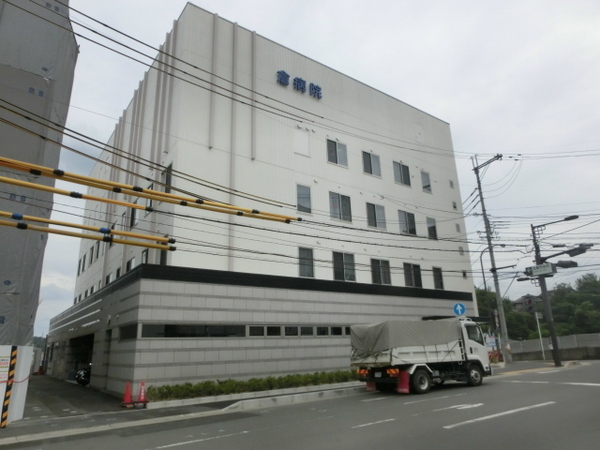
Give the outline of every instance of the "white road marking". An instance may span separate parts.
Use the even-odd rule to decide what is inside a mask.
[[[507,415],[525,411],[537,408],[551,405],[557,403],[553,401],[530,406],[516,409],[503,412],[470,420],[442,427],[446,429],[450,429],[461,426],[491,419]]]
[[[456,394],[454,395],[450,395],[438,397],[434,397],[426,399],[419,400],[408,402],[403,403],[403,405],[408,405],[425,402],[433,401],[437,400],[444,399],[461,396],[467,394]]]
[[[600,383],[594,383],[574,382],[554,382],[553,384],[569,385],[578,386],[583,386],[600,387]],[[511,383],[532,384],[549,384],[552,382],[546,381],[524,381],[512,380],[510,381],[502,381],[505,383]]]
[[[370,402],[374,401],[385,400],[392,397],[380,397],[378,398],[374,398],[363,400],[360,401],[362,402]]]
[[[351,427],[351,429],[355,429],[369,426],[393,421],[397,420],[393,418],[392,418],[390,419],[388,419],[370,423],[363,424]]]
[[[562,370],[558,370],[558,369],[556,370],[550,370],[538,372],[540,374],[545,374],[559,372]]]
[[[478,403],[480,404],[470,404],[456,405],[444,408],[432,410],[435,412],[437,412],[452,409],[470,409],[485,405],[482,403]]]
[[[202,442],[214,440],[229,437],[241,435],[249,433],[249,431],[241,431],[243,432],[217,436],[212,437],[194,440],[175,443],[163,446],[157,447],[155,448],[157,449],[170,448],[185,445]]]

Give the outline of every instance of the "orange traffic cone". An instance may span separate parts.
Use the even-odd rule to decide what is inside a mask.
[[[146,404],[147,402],[145,392],[145,381],[141,381],[140,383],[140,387],[137,401],[135,402],[137,403]]]
[[[123,402],[120,404],[123,406],[129,407],[133,406],[133,402],[131,392],[131,387],[130,382],[126,382],[125,393],[124,392]]]

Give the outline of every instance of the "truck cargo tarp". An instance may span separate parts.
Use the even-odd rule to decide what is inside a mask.
[[[354,355],[358,357],[364,357],[396,347],[405,347],[435,345],[440,345],[461,339],[461,329],[459,320],[455,319],[448,320],[426,321],[389,321],[373,324],[351,326],[351,344],[354,350]]]

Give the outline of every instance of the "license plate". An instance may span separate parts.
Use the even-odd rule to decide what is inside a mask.
[[[382,376],[382,373],[380,372],[375,372],[374,375],[374,377],[379,378],[383,377]]]

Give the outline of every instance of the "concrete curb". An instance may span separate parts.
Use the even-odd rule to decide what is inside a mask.
[[[298,403],[310,402],[320,400],[359,394],[367,391],[364,385],[354,387],[323,391],[273,397],[248,400],[241,401],[227,407],[223,411],[231,412],[244,411],[269,407],[280,406]]]
[[[311,386],[305,388],[321,388],[318,391],[299,393],[274,397],[266,397],[241,400],[221,410],[207,411],[154,418],[145,419],[92,427],[68,429],[3,438],[0,438],[0,446],[11,446],[21,443],[94,433],[113,430],[160,424],[211,416],[215,416],[261,408],[286,405],[296,403],[300,403],[358,394],[366,391],[362,382],[351,382],[332,385]],[[292,389],[252,393],[256,398],[257,394],[266,395],[275,392],[283,393],[303,388],[296,388]],[[205,403],[224,400],[223,397],[233,397],[229,396],[214,397],[202,399],[188,399],[191,400],[201,400]],[[172,403],[170,402],[156,402],[160,403]],[[171,406],[184,406],[172,404]],[[245,394],[233,394],[240,396]]]
[[[298,394],[348,388],[360,386],[364,386],[364,383],[356,381],[351,382],[310,386],[306,386],[295,388],[253,392],[242,393],[216,396],[164,401],[150,402],[146,405],[146,409],[157,409],[161,408],[197,405],[226,401],[240,401],[250,399],[255,399],[258,397],[265,397],[278,396],[290,394]]]

